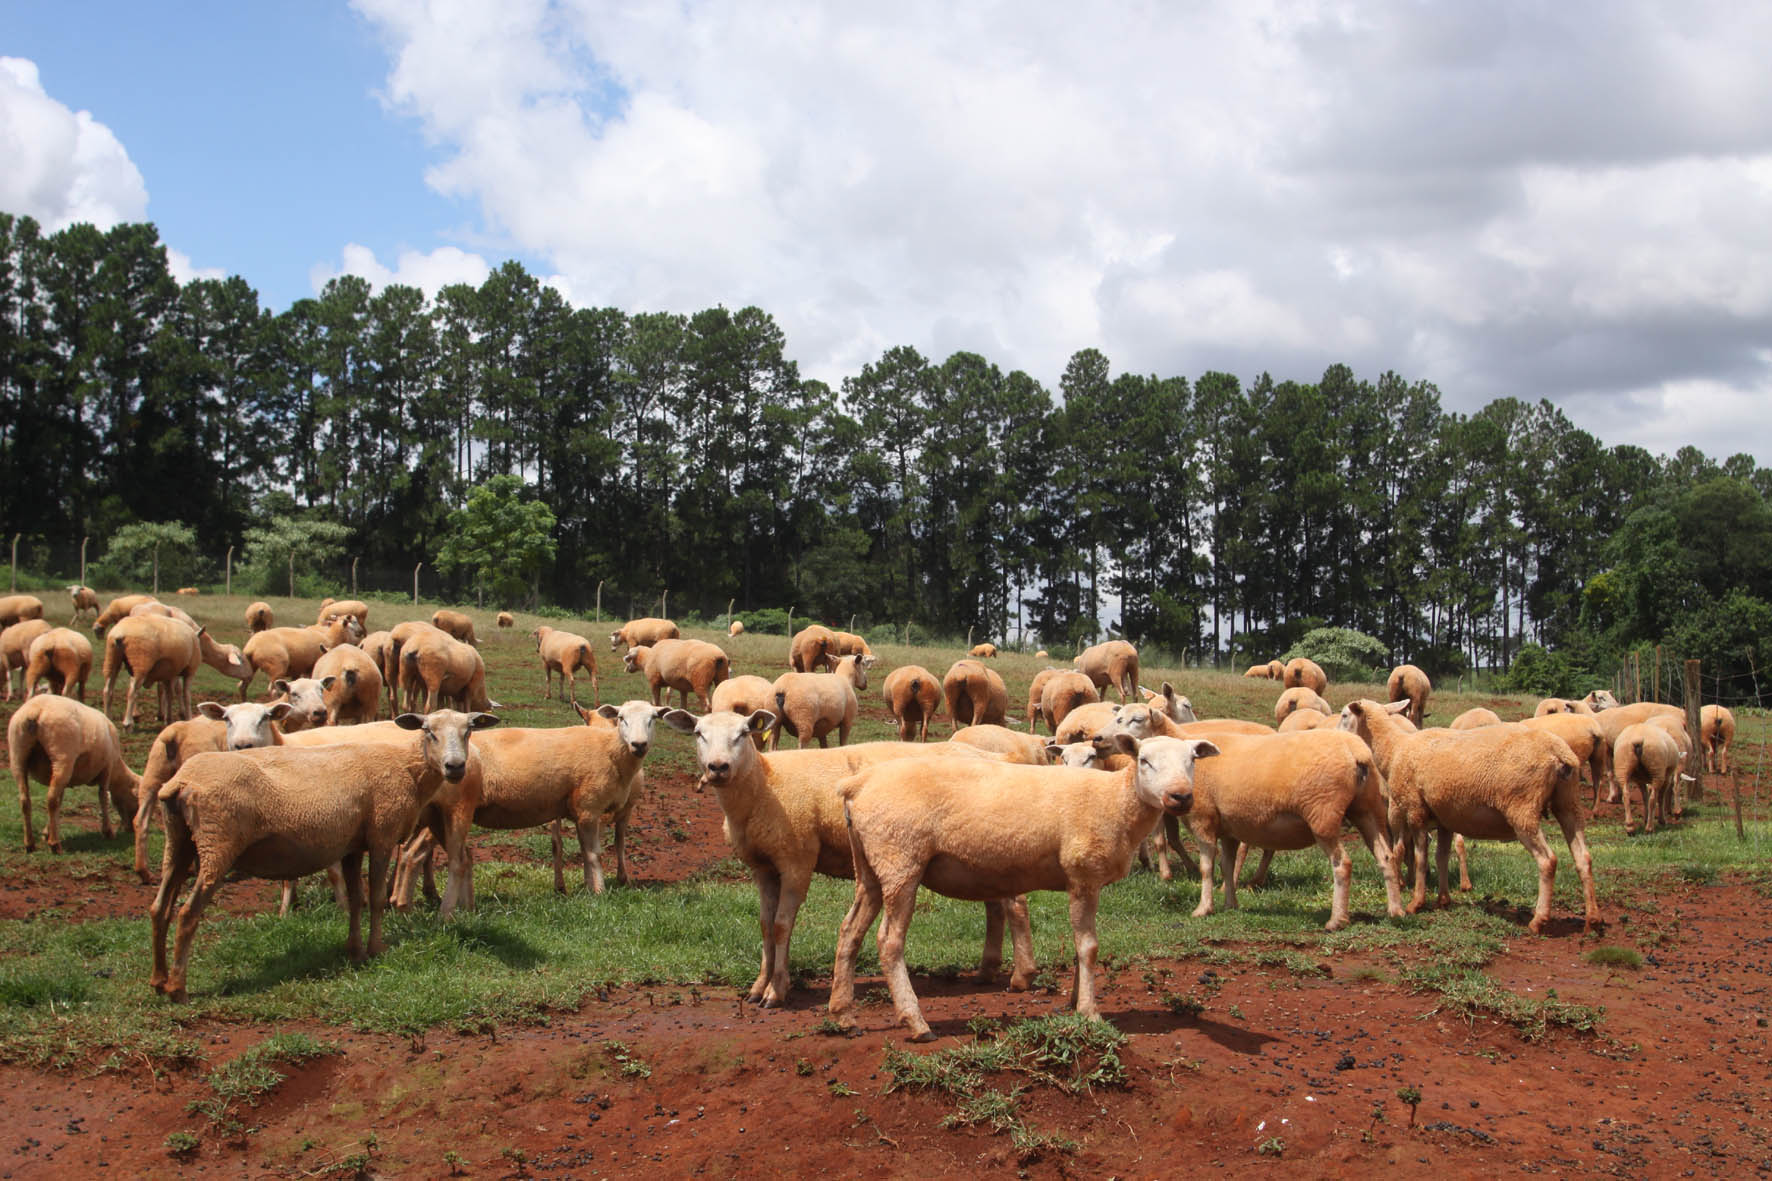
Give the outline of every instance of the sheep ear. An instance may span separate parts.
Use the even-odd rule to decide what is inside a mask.
[[[1173,701],[1177,700],[1179,695],[1170,681],[1163,681],[1161,687],[1161,694]]]
[[[394,722],[399,728],[407,730],[418,730],[423,728],[425,716],[413,713],[405,713],[395,717]]]
[[[1219,747],[1207,740],[1193,740],[1193,757],[1195,761],[1205,758],[1217,756],[1222,753]]]
[[[1060,758],[1063,747],[1055,741],[1049,741],[1045,743],[1043,748],[1049,762],[1055,762]]]
[[[759,709],[752,713],[748,719],[750,729],[754,732],[764,732],[774,727],[777,721],[776,715],[769,710]]]
[[[1128,755],[1136,755],[1139,749],[1139,740],[1129,733],[1121,732],[1112,736],[1112,742],[1116,752]]]
[[[293,710],[293,706],[287,702],[278,702],[267,708],[267,716],[274,721],[282,721]]]
[[[198,707],[198,711],[205,717],[215,720],[222,720],[225,716],[225,708],[217,703],[213,702],[201,702]]]
[[[620,715],[620,709],[612,704],[600,704],[594,711],[586,711],[581,707],[575,706],[587,721],[591,713],[611,721],[617,720]]]
[[[1158,694],[1142,684],[1138,686],[1138,691],[1148,700],[1155,698]],[[1165,683],[1165,690],[1168,688]]]
[[[285,678],[278,678],[272,682],[271,687],[272,691],[286,694],[290,692],[291,685],[289,680]]]
[[[477,712],[471,718],[469,724],[470,730],[481,730],[491,728],[500,724],[501,720],[497,715],[484,712]]]
[[[337,676],[328,676],[321,679],[320,684],[322,691],[328,691],[337,681]]]
[[[681,732],[688,733],[694,732],[698,720],[695,715],[686,710],[673,708],[662,714],[662,719],[668,726]]]

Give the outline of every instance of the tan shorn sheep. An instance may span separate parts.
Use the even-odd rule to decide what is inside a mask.
[[[110,627],[124,618],[128,617],[133,609],[141,604],[156,601],[153,595],[137,593],[117,596],[109,603],[93,622],[92,628],[95,633],[101,635]]]
[[[443,634],[428,621],[420,620],[409,620],[398,623],[388,631],[382,657],[382,667],[384,683],[389,695],[389,703],[391,711],[398,712],[400,707],[399,698],[401,682],[401,654],[406,644],[420,635],[436,633]]]
[[[680,638],[680,629],[672,620],[650,617],[646,617],[629,621],[611,633],[611,651],[624,652],[634,647],[655,645],[662,640]]]
[[[1641,790],[1645,817],[1644,831],[1654,833],[1658,818],[1665,820],[1674,803],[1676,780],[1682,760],[1677,740],[1665,729],[1650,722],[1628,725],[1618,736],[1612,754],[1614,773],[1622,792],[1625,816],[1624,824],[1627,834],[1634,829],[1631,813],[1632,788]]]
[[[915,1041],[933,1041],[905,967],[904,948],[920,885],[949,897],[986,901],[1045,889],[1068,894],[1076,955],[1071,1004],[1082,1016],[1099,1017],[1095,983],[1098,949],[1096,915],[1101,889],[1127,875],[1135,851],[1165,810],[1185,814],[1194,800],[1195,763],[1218,753],[1211,742],[1122,737],[1120,750],[1136,760],[1120,773],[1061,767],[1037,769],[948,760],[886,763],[855,774],[837,787],[848,823],[856,880],[854,900],[840,930],[828,1008],[838,1025],[853,1027],[855,966],[865,934],[884,910],[878,941],[880,962],[899,1017]]]
[[[3,699],[9,701],[13,699],[12,670],[18,670],[22,675],[28,664],[31,645],[39,638],[52,630],[52,625],[41,619],[29,619],[14,623],[0,631],[0,673],[4,673],[6,680]]]
[[[940,679],[921,665],[905,665],[895,669],[885,679],[882,689],[889,713],[896,724],[900,741],[927,741],[927,731],[930,720],[939,714],[943,699]],[[715,710],[726,709],[743,714],[750,712],[730,706],[722,706],[716,698]]]
[[[1008,692],[1001,676],[978,661],[967,657],[954,663],[943,678],[942,688],[954,729],[969,724],[1007,724]]]
[[[998,654],[998,649],[993,643],[982,642],[972,646],[968,654],[971,658],[984,659],[995,658]]]
[[[11,594],[0,597],[0,630],[24,620],[41,620],[44,616],[44,607],[40,598],[27,594]]]
[[[401,655],[401,686],[410,701],[422,690],[426,713],[436,711],[446,699],[453,702],[467,712],[486,711],[494,707],[486,691],[484,662],[477,649],[439,630],[420,634],[403,648]]]
[[[1545,716],[1558,713],[1591,715],[1596,712],[1582,700],[1551,697],[1540,700],[1535,709],[1535,716]]]
[[[1061,672],[1043,684],[1039,713],[1053,734],[1069,714],[1079,707],[1101,701],[1092,678],[1080,672]]]
[[[251,681],[262,670],[270,681],[310,676],[314,667],[328,646],[327,641],[308,627],[272,627],[249,636],[241,652],[251,673],[240,682],[239,699],[245,701]]]
[[[320,625],[327,625],[335,619],[348,615],[355,617],[360,629],[366,633],[368,627],[367,620],[370,608],[366,602],[358,600],[334,600],[323,605],[318,612],[316,623]]]
[[[1302,657],[1298,657],[1286,663],[1282,679],[1286,688],[1303,687],[1308,688],[1320,695],[1326,692],[1328,680],[1324,670],[1312,660]]]
[[[735,637],[744,634],[745,626],[742,620],[734,619],[729,623],[728,632],[729,637]]]
[[[1107,702],[1099,702],[1074,709],[1054,733],[1053,740],[1062,746],[1091,740],[1104,727],[1115,719],[1119,707]]]
[[[1701,709],[1701,745],[1705,754],[1705,770],[1720,774],[1729,774],[1729,752],[1735,736],[1736,724],[1732,711],[1720,705],[1703,705]]]
[[[470,645],[477,645],[474,623],[470,617],[461,612],[450,609],[437,609],[431,619],[432,625],[458,641]]]
[[[859,694],[868,687],[866,667],[869,659],[856,655],[847,655],[840,658],[833,673],[815,673],[787,672],[778,677],[773,686],[773,710],[777,722],[769,737],[769,750],[778,747],[782,730],[796,737],[799,747],[804,748],[815,738],[821,748],[828,746],[828,735],[836,730],[840,745],[846,745],[859,710]]]
[[[1501,717],[1492,710],[1482,707],[1474,707],[1457,715],[1450,724],[1450,730],[1465,731],[1503,724]]]
[[[1112,640],[1087,648],[1072,661],[1075,667],[1090,679],[1104,700],[1110,688],[1118,692],[1122,704],[1135,697],[1140,674],[1139,655],[1135,646],[1124,640]]]
[[[130,677],[121,724],[126,731],[134,726],[142,686],[159,686],[160,725],[170,722],[173,716],[190,716],[189,684],[202,662],[198,635],[179,620],[161,616],[127,616],[109,629],[104,642],[102,707],[109,715],[116,677],[125,670]]]
[[[576,702],[576,672],[588,669],[592,684],[593,707],[600,703],[600,688],[596,660],[592,644],[586,637],[569,631],[541,625],[532,632],[544,671],[544,700],[553,698],[553,680],[556,674],[562,679],[561,698]]]
[[[833,669],[837,656],[837,639],[835,631],[814,623],[802,629],[793,636],[790,642],[789,667],[795,672],[812,672]]]
[[[759,753],[750,735],[772,729],[775,721],[767,710],[744,716],[717,712],[699,718],[683,710],[670,710],[663,720],[676,730],[694,734],[702,785],[714,787],[723,813],[725,835],[736,856],[750,868],[757,885],[763,945],[760,970],[747,998],[768,1008],[786,1003],[790,992],[789,947],[797,914],[815,872],[842,878],[853,877],[848,831],[836,782],[876,761],[958,755],[968,749],[941,743],[866,743],[830,749]],[[988,980],[1000,965],[1002,936],[1006,920],[1014,929],[1014,967],[1010,988],[1026,989],[1035,974],[1026,906],[1000,899],[986,902],[987,924],[981,972]]]
[[[715,687],[711,695],[710,712],[731,712],[746,716],[759,710],[773,710],[775,706],[775,686],[770,680],[756,675],[731,676]],[[769,735],[760,733],[753,736],[759,750],[767,749]]]
[[[1072,671],[1056,667],[1048,667],[1036,673],[1030,683],[1027,702],[1028,732],[1034,734],[1041,719],[1040,709],[1045,685],[1056,676]]]
[[[1595,715],[1564,712],[1537,716],[1523,720],[1521,724],[1555,734],[1566,742],[1583,766],[1594,789],[1593,803],[1597,806],[1602,788],[1611,782],[1611,748]]]
[[[275,625],[274,613],[268,603],[256,600],[245,609],[244,616],[248,632],[253,634],[267,630]]]
[[[71,600],[72,612],[70,619],[70,626],[78,622],[89,612],[95,620],[100,610],[100,603],[97,595],[91,588],[81,585],[72,585],[67,588]]]
[[[37,637],[29,647],[24,676],[24,698],[29,701],[39,680],[48,680],[49,691],[83,702],[93,663],[93,650],[87,638],[71,628],[55,628]]]
[[[1297,686],[1285,689],[1276,701],[1273,713],[1275,727],[1279,726],[1295,711],[1301,709],[1309,709],[1326,715],[1335,714],[1335,709],[1321,697],[1318,691],[1308,687]]]
[[[326,707],[325,725],[352,725],[376,721],[383,686],[381,670],[371,656],[358,647],[346,644],[329,649],[315,664],[312,675],[321,685]]]
[[[363,860],[367,854],[370,925],[367,956],[383,951],[381,929],[389,866],[420,812],[445,782],[459,782],[468,770],[470,733],[498,724],[493,714],[440,711],[426,715],[402,714],[395,724],[418,733],[411,745],[349,744],[309,750],[278,746],[252,751],[204,753],[191,758],[159,793],[167,835],[161,882],[151,910],[154,966],[150,985],[173,1001],[184,1001],[189,953],[203,911],[230,873],[288,881],[342,863],[348,896],[350,958],[362,961]],[[167,963],[166,938],[177,896],[194,873],[196,881],[179,915],[179,930],[170,970]]]
[[[833,629],[836,642],[832,655],[838,658],[851,655],[865,657],[871,665],[876,659],[867,641],[858,634]]]
[[[716,645],[705,641],[690,639],[663,639],[651,646],[636,646],[628,651],[624,665],[627,672],[642,672],[647,680],[654,704],[661,704],[661,694],[674,690],[680,694],[680,705],[687,709],[689,694],[694,693],[703,708],[709,708],[711,689],[729,676],[731,659]]]
[[[30,784],[33,776],[47,784],[45,841],[53,854],[62,852],[59,821],[63,793],[70,787],[91,784],[100,788],[99,807],[102,836],[108,840],[114,835],[109,809],[115,806],[122,823],[128,824],[140,780],[125,764],[118,729],[104,714],[70,698],[40,694],[20,706],[8,723],[7,740],[11,772],[19,793],[26,852],[35,851],[36,839],[32,824]]]
[[[1408,716],[1418,729],[1423,726],[1432,689],[1431,680],[1423,670],[1412,664],[1402,664],[1393,669],[1387,679],[1387,690],[1389,702],[1405,701],[1409,703]]]
[[[1001,725],[984,724],[964,727],[953,733],[950,742],[974,747],[983,751],[1001,756],[1009,762],[1026,765],[1041,766],[1049,764],[1048,743],[1037,737]]]
[[[497,613],[495,619],[496,627],[500,629],[510,629],[514,627],[515,623],[515,619],[511,612],[502,610]]]

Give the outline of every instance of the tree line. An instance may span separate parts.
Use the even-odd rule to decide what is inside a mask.
[[[279,520],[333,522],[368,568],[435,562],[473,489],[506,475],[551,512],[551,548],[527,588],[552,604],[583,609],[601,582],[607,603],[652,602],[663,589],[684,610],[793,606],[799,616],[1006,638],[1027,634],[1054,648],[1113,630],[1200,661],[1270,654],[1321,623],[1353,628],[1433,670],[1506,665],[1528,644],[1593,668],[1626,646],[1674,638],[1758,667],[1760,641],[1734,619],[1772,619],[1772,474],[1744,454],[1719,462],[1671,439],[1668,455],[1601,443],[1548,402],[1504,397],[1469,415],[1445,410],[1435,385],[1389,372],[1366,378],[1337,363],[1313,380],[1121,373],[1095,348],[1074,354],[1054,389],[970,351],[937,360],[894,346],[835,386],[802,377],[768,311],[717,307],[687,314],[574,307],[513,260],[478,284],[423,291],[344,275],[281,311],[266,308],[245,278],[174,280],[152,224],[75,225],[48,235],[29,217],[0,217],[0,520],[50,554],[143,520],[183,523],[214,553]]]

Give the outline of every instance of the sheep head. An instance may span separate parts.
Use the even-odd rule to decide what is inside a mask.
[[[1083,742],[1062,745],[1054,741],[1049,741],[1044,745],[1049,762],[1062,766],[1101,769],[1102,759],[1091,742]]]
[[[451,783],[460,783],[466,774],[470,733],[498,725],[501,720],[495,715],[483,712],[467,713],[451,710],[441,710],[425,715],[410,713],[400,715],[393,720],[401,729],[421,731],[421,746],[427,765],[440,769],[444,779]]]
[[[1111,752],[1135,756],[1134,791],[1141,801],[1175,815],[1182,815],[1191,809],[1193,798],[1194,768],[1198,760],[1218,755],[1220,751],[1214,743],[1203,739],[1179,739],[1161,736],[1141,742],[1126,733],[1115,736]]]
[[[215,702],[202,702],[197,709],[205,717],[225,723],[227,748],[231,750],[253,749],[277,745],[277,739],[273,724],[284,720],[292,708],[286,701],[267,705],[252,703],[236,703],[225,707]]]
[[[727,711],[714,712],[699,718],[686,710],[672,709],[662,715],[666,724],[681,732],[694,734],[698,762],[703,772],[696,789],[708,784],[719,788],[730,783],[741,767],[746,767],[757,755],[752,736],[758,732],[766,733],[776,725],[776,714],[761,708],[746,716]]]
[[[668,712],[668,707],[656,706],[645,700],[628,700],[618,706],[603,703],[594,710],[587,710],[575,703],[573,707],[587,724],[592,724],[592,717],[599,717],[614,723],[619,737],[634,757],[643,759],[650,748],[656,720]]]
[[[281,695],[282,702],[290,706],[289,723],[284,727],[290,731],[324,725],[327,715],[325,693],[330,677],[324,681],[311,678],[286,679],[280,677],[270,686],[273,692]]]
[[[649,646],[636,646],[629,649],[624,656],[624,671],[631,673],[641,672],[645,668],[646,660],[650,657],[652,650]]]

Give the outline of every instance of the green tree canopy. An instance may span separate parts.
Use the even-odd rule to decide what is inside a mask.
[[[195,530],[188,525],[176,522],[139,522],[120,527],[111,537],[101,562],[100,581],[115,580],[121,584],[148,585],[157,594],[162,581],[174,587],[196,581],[200,563]]]
[[[556,546],[552,534],[556,524],[555,514],[542,501],[524,498],[525,486],[518,475],[496,475],[471,491],[466,506],[451,514],[449,531],[435,560],[439,570],[466,570],[502,604],[508,604],[527,591],[534,594],[534,583],[545,564],[553,562]]]
[[[248,580],[258,593],[271,593],[277,585],[277,574],[287,572],[288,595],[296,595],[296,566],[312,572],[340,558],[352,532],[347,526],[319,518],[283,516],[247,530],[243,563],[249,570]]]

